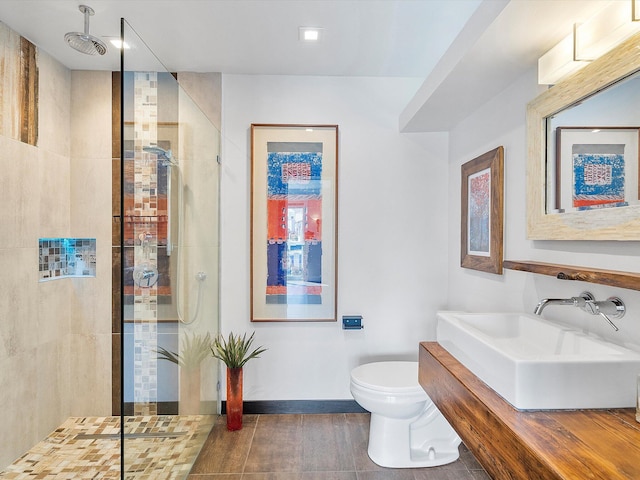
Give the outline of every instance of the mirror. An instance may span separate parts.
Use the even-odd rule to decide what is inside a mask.
[[[640,72],[628,77],[575,105],[547,118],[546,155],[546,214],[559,214],[601,208],[615,208],[638,204],[638,175],[640,116]]]
[[[640,240],[639,161],[640,109],[640,73],[636,73],[640,68],[640,34],[631,38],[575,74],[546,91],[527,106],[527,125],[528,159],[527,171],[528,239],[606,240]]]

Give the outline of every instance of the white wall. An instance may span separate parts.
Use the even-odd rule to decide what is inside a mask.
[[[526,176],[526,147],[525,114],[526,104],[543,91],[536,83],[535,69],[522,77],[509,88],[488,102],[450,131],[449,200],[449,279],[448,300],[449,308],[473,311],[532,311],[539,300],[546,297],[561,298],[575,296],[586,290],[591,291],[599,301],[613,295],[621,297],[628,307],[627,316],[617,321],[620,331],[616,333],[601,317],[591,316],[573,307],[551,306],[544,311],[544,318],[578,325],[590,332],[604,336],[617,343],[640,348],[640,292],[588,283],[557,280],[552,277],[508,270],[501,276],[459,268],[460,210],[460,165],[500,145],[505,146],[505,239],[504,258],[511,260],[528,260],[634,272],[640,271],[640,242],[550,241],[531,241],[526,239],[525,196]]]
[[[223,165],[221,183],[221,321],[223,334],[256,331],[256,344],[268,347],[268,351],[245,367],[244,400],[349,399],[349,371],[358,364],[379,359],[417,359],[418,341],[435,338],[434,313],[446,305],[447,213],[447,134],[399,134],[398,129],[399,114],[420,84],[420,79],[223,75]],[[338,318],[345,314],[363,314],[365,329],[360,331],[343,331],[340,323],[250,323],[250,267],[249,263],[250,201],[250,123],[310,123],[339,125],[339,189]]]

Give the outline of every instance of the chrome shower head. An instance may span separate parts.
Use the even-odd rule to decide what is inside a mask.
[[[107,51],[106,44],[100,39],[90,34],[89,33],[89,17],[94,15],[94,10],[90,7],[85,5],[81,5],[77,8],[84,14],[84,32],[68,32],[64,37],[69,46],[82,53],[92,55],[104,55]]]
[[[143,147],[143,151],[149,153],[155,154],[159,160],[164,160],[164,162],[178,166],[174,158],[171,150],[165,150],[160,147],[156,145],[147,146]]]

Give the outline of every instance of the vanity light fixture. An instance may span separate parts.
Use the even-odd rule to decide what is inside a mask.
[[[574,24],[573,33],[566,37],[539,59],[538,64],[538,83],[544,85],[551,85],[568,75],[577,71],[627,38],[640,30],[640,0],[630,0],[628,1],[613,1],[591,18],[582,23]]]
[[[596,15],[575,27],[575,40],[576,58],[582,60],[594,60],[612,48],[640,30],[640,22],[634,20],[636,0],[629,2],[613,1]]]
[[[574,32],[566,37],[541,57],[538,59],[538,83],[542,85],[552,85],[558,82],[562,78],[580,69],[590,62],[584,61],[579,61],[575,59],[574,41]]]
[[[316,43],[320,41],[322,37],[322,33],[323,29],[318,27],[304,27],[300,26],[299,29],[299,40],[306,43]]]

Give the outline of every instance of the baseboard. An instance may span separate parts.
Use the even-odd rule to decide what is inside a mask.
[[[269,401],[247,401],[243,402],[243,414],[325,414],[348,413],[366,413],[368,412],[353,400],[271,400]],[[226,401],[222,401],[222,414],[226,413]]]
[[[243,414],[327,414],[350,413],[369,413],[353,400],[271,400],[269,401],[247,401],[243,402]],[[178,402],[157,402],[157,413],[160,415],[174,415],[178,414]],[[134,411],[134,403],[125,403],[124,408],[125,416],[132,416]],[[222,401],[222,414],[226,413],[226,401]]]

